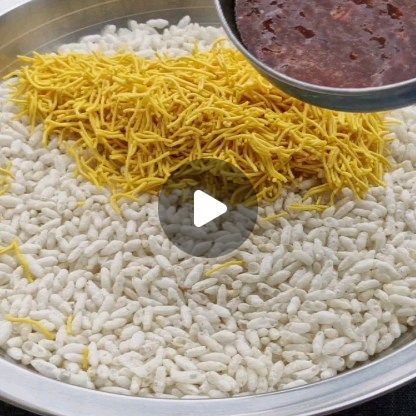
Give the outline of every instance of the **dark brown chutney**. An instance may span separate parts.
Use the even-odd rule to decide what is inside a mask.
[[[276,70],[296,79],[322,86],[346,88],[357,88],[381,86],[416,78],[416,0],[236,0],[236,13],[237,25],[244,44],[257,58]]]

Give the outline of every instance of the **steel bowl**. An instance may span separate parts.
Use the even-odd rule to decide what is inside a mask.
[[[3,400],[40,414],[67,416],[121,416],[131,416],[139,414],[143,416],[206,416],[293,416],[325,414],[365,401],[400,386],[416,377],[416,345],[413,332],[404,335],[387,351],[369,363],[328,380],[301,387],[280,392],[223,399],[165,399],[130,397],[88,390],[49,379],[9,360],[4,355],[0,356],[0,396]],[[16,66],[16,55],[29,53],[34,50],[43,51],[53,50],[60,43],[74,41],[82,35],[97,32],[104,23],[126,24],[128,19],[134,18],[143,21],[153,18],[165,18],[173,22],[188,13],[193,20],[205,24],[220,25],[212,0],[0,0],[0,73],[5,74]]]
[[[235,16],[235,0],[214,0],[223,26],[232,42],[246,57],[258,71],[283,91],[301,100],[321,107],[350,112],[368,112],[389,110],[404,107],[416,103],[416,78],[398,83],[379,87],[363,88],[337,88],[320,86],[301,81],[288,76],[273,69],[258,59],[244,46],[237,28]]]

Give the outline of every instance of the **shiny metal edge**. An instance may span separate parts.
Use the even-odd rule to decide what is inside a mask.
[[[89,416],[97,414],[104,416],[117,416],[121,413],[127,416],[139,413],[143,416],[163,415],[172,416],[200,415],[209,413],[213,416],[247,416],[251,415],[268,416],[301,416],[322,415],[351,406],[378,396],[404,384],[416,377],[416,341],[411,341],[413,334],[407,334],[406,339],[409,343],[369,363],[328,380],[319,382],[299,388],[273,393],[224,399],[198,399],[192,400],[144,398],[123,396],[81,388],[46,378],[25,367],[16,364],[6,359],[0,359],[0,397],[9,402],[37,413],[60,416]],[[208,0],[182,0],[178,13],[183,14],[184,9],[192,15],[192,7],[205,8],[209,9],[209,19],[212,19],[212,2]],[[24,0],[24,3],[61,4],[68,0]],[[163,12],[168,9],[158,9],[161,0],[155,0],[148,3],[155,7],[159,17],[164,17]],[[74,34],[83,34],[98,26],[93,24],[79,31],[75,30]],[[5,16],[0,14],[0,27],[4,16],[10,19],[14,16],[14,9],[8,10]],[[146,13],[137,13],[151,19],[152,8]],[[21,5],[17,14],[22,15],[25,5]],[[45,45],[53,45],[56,38],[52,38]],[[84,0],[83,5],[89,3],[93,4],[95,0]],[[119,0],[112,0],[105,3],[115,3]],[[113,21],[114,16],[109,16],[108,21]],[[116,19],[124,19],[120,15]],[[61,33],[60,39],[66,35]],[[124,0],[124,5],[130,1]],[[179,3],[166,1],[166,3]]]
[[[412,380],[416,375],[416,342],[412,343],[378,360],[339,376],[309,385],[280,392],[223,399],[160,399],[123,396],[85,389],[49,379],[5,360],[0,360],[1,379],[8,382],[0,384],[0,397],[9,402],[37,413],[58,416],[88,416],[95,415],[106,416],[133,415],[139,412],[141,416],[185,416],[209,414],[211,416],[301,416],[324,415],[368,400],[400,386]]]

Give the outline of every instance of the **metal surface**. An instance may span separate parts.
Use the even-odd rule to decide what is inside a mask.
[[[235,0],[214,0],[223,26],[234,45],[249,59],[254,67],[274,84],[287,93],[301,100],[319,106],[339,110],[354,112],[366,112],[388,110],[403,107],[416,103],[416,78],[403,82],[380,87],[364,88],[335,88],[319,86],[297,80],[274,70],[259,60],[250,52],[246,48],[242,42],[236,25],[234,8],[235,4]]]
[[[275,393],[226,399],[175,400],[142,398],[115,395],[80,388],[45,378],[4,358],[0,358],[0,397],[16,405],[38,413],[63,416],[117,416],[121,415],[160,416],[189,416],[193,415],[226,416],[273,416],[302,416],[328,413],[367,400],[401,385],[416,377],[416,344],[413,340],[413,334],[409,333],[398,340],[391,349],[378,359],[363,366],[328,380],[303,387]],[[109,1],[89,0],[32,0],[6,13],[1,8],[4,3],[0,0],[0,71],[5,72],[13,66],[17,54],[27,53],[34,49],[43,50],[53,49],[57,44],[74,40],[81,35],[97,31],[104,21],[125,24],[128,19],[134,17],[140,20],[161,17],[176,21],[185,14],[189,14],[194,20],[204,24],[219,24],[212,0],[113,0]]]

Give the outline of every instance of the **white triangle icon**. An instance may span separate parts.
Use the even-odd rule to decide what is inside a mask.
[[[226,213],[227,211],[227,206],[223,203],[212,197],[203,191],[198,190],[194,192],[194,225],[197,227],[201,227],[213,220]]]

